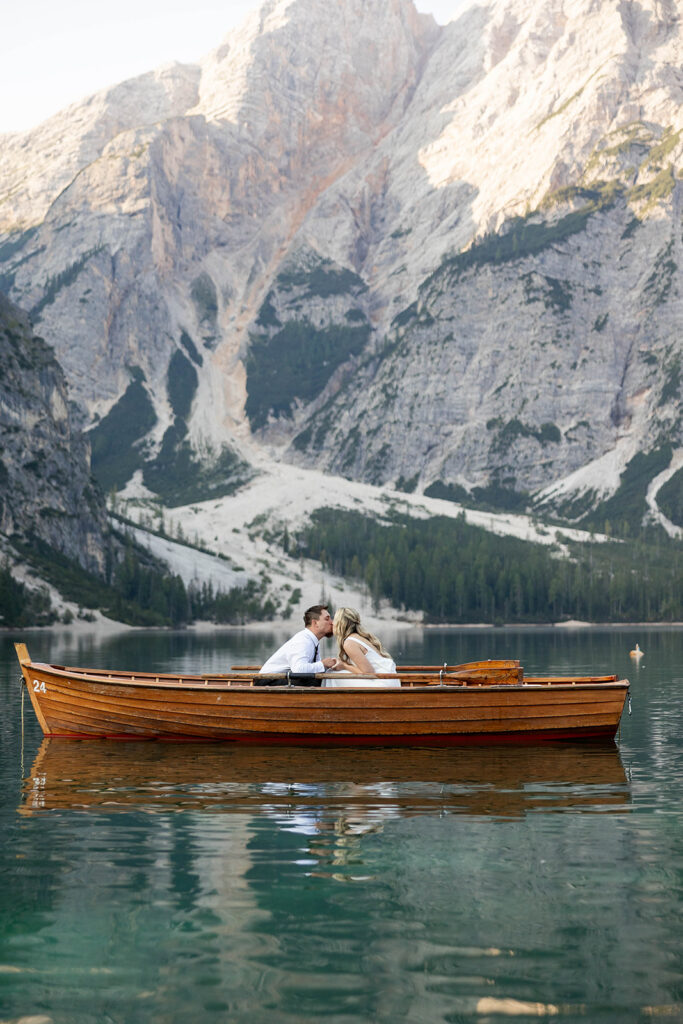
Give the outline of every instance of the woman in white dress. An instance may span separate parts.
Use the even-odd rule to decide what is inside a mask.
[[[338,644],[340,661],[344,663],[344,670],[359,676],[372,676],[378,673],[396,673],[395,663],[378,638],[362,627],[359,613],[353,608],[343,607],[336,610],[333,625],[333,632]]]

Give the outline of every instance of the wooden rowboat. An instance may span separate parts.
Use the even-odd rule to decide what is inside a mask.
[[[615,676],[525,678],[518,661],[490,661],[443,667],[403,666],[396,673],[360,680],[350,677],[343,686],[338,673],[312,677],[293,677],[288,674],[254,675],[252,670],[234,670],[222,675],[174,675],[77,668],[31,662],[26,645],[14,645],[36,715],[45,736],[265,742],[307,744],[435,745],[489,741],[534,741],[615,737],[630,683]]]

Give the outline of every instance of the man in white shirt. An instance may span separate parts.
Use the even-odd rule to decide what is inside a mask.
[[[273,654],[263,665],[260,670],[260,674],[291,671],[296,674],[314,674],[336,669],[339,665],[337,657],[319,658],[319,643],[325,637],[331,636],[333,631],[333,621],[327,606],[315,605],[305,611],[304,616],[305,628],[294,635]]]

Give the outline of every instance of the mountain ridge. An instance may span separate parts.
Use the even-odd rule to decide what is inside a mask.
[[[131,442],[148,485],[162,464],[173,474],[190,464],[213,477],[216,489],[240,485],[235,472],[255,443],[288,460],[380,484],[409,481],[419,491],[436,486],[536,496],[546,508],[568,513],[559,482],[573,478],[591,508],[601,500],[581,484],[580,470],[618,448],[635,454],[680,449],[681,238],[678,229],[681,199],[681,22],[675,2],[501,1],[473,6],[442,28],[402,0],[384,4],[345,0],[325,21],[319,0],[265,3],[197,68],[174,66],[116,87],[54,119],[41,144],[48,158],[60,130],[76,141],[63,153],[96,155],[61,192],[58,172],[51,192],[38,179],[0,220],[0,270],[13,298],[25,301],[47,325],[88,424],[100,427],[140,371],[155,424]],[[181,356],[197,378],[182,416],[172,400]],[[15,138],[0,167],[4,196],[23,173]],[[126,121],[136,89],[150,94],[147,122],[133,127]]]

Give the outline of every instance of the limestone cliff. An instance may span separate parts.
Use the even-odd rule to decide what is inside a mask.
[[[27,316],[0,294],[0,536],[16,544],[32,546],[38,541],[76,561],[85,569],[100,575],[104,573],[107,527],[103,497],[91,479],[88,444],[74,422],[64,375],[48,345],[34,334]]]
[[[416,13],[410,0],[268,0],[199,65],[166,67],[76,104],[28,135],[3,137],[0,153],[0,270],[5,285],[49,333],[92,434],[100,473],[117,485],[141,467],[146,485],[157,492],[173,477],[172,500],[206,497],[244,482],[252,445],[265,444],[285,458],[363,479],[456,496],[485,493],[493,502],[531,491],[536,501],[575,518],[614,492],[637,470],[642,488],[666,469],[683,440],[680,399],[682,95],[683,19],[675,0],[494,0],[474,4],[443,29]],[[112,457],[113,424],[126,419],[128,459]]]

